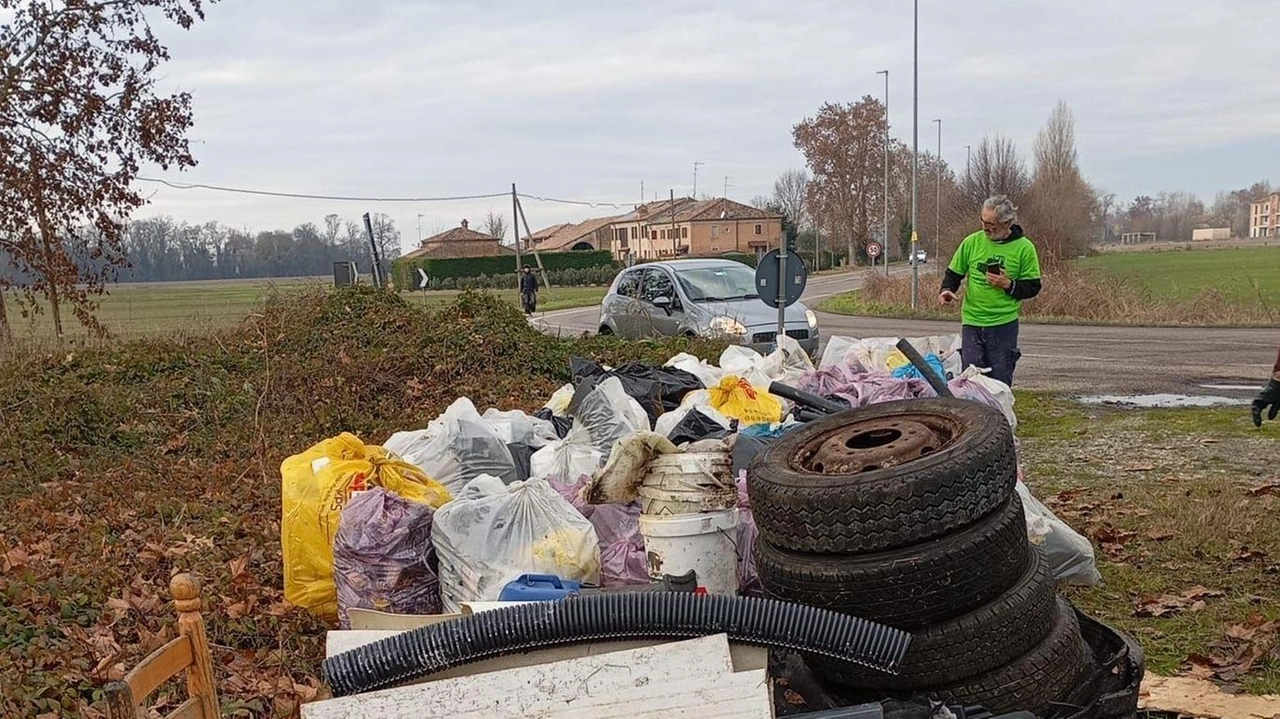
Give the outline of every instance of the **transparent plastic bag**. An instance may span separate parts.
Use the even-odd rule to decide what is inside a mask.
[[[697,377],[702,383],[704,387],[710,387],[718,384],[724,373],[722,369],[710,364],[703,360],[687,353],[681,353],[671,358],[665,366],[683,370]]]
[[[461,398],[456,401],[424,430],[394,433],[383,446],[443,484],[455,494],[476,477],[486,475],[497,477],[507,483],[518,481],[519,473],[506,443],[480,415],[469,399]]]
[[[506,486],[497,478],[482,476],[470,483],[455,500],[441,508],[434,516],[433,542],[438,554],[442,601],[446,612],[458,612],[462,601],[497,601],[504,586],[521,575],[531,573],[552,574],[590,584],[599,584],[600,554],[598,536],[592,524],[545,480],[531,480]]]
[[[842,364],[872,372],[889,372],[907,361],[895,347],[900,338],[868,338],[862,339],[834,336],[829,339],[818,368],[824,369]],[[911,338],[907,339],[921,355],[935,354],[940,358],[948,377],[958,376],[962,368],[960,354],[961,339],[959,334]]]
[[[441,608],[439,579],[434,567],[436,560],[431,534],[434,510],[430,506],[408,501],[383,488],[376,488],[356,494],[343,511],[334,544],[334,581],[336,586],[340,627],[349,628],[347,612],[350,608],[364,608],[400,614],[440,614]]]
[[[1017,426],[1017,418],[1014,410],[1015,396],[1009,386],[988,376],[976,367],[967,367],[959,377],[950,381],[949,386],[956,396],[984,403],[999,410],[1004,414],[1012,429],[1016,432]]]
[[[638,519],[640,512],[639,502],[624,505],[610,504],[590,504],[582,497],[589,479],[584,477],[573,483],[565,483],[552,480],[549,484],[591,522],[597,533],[601,552],[600,565],[600,587],[607,588],[651,583],[643,537],[639,532]]]
[[[1042,503],[1032,495],[1025,483],[1018,481],[1015,487],[1023,504],[1030,542],[1043,548],[1055,578],[1060,583],[1081,586],[1095,586],[1101,582],[1101,576],[1097,569],[1093,547],[1088,539],[1078,533],[1055,515]]]
[[[734,375],[745,378],[753,385],[766,390],[774,380],[786,384],[793,384],[815,369],[811,359],[795,339],[784,336],[776,349],[767,356],[763,356],[751,348],[740,346],[729,346],[721,355],[720,364],[723,376]]]
[[[626,394],[621,380],[615,376],[593,384],[586,382],[580,387],[570,411],[575,420],[571,435],[582,431],[589,440],[606,458],[616,443],[638,431],[651,429],[648,416],[638,402]]]
[[[756,567],[755,556],[755,546],[758,536],[758,530],[751,511],[747,483],[747,474],[745,469],[739,472],[736,479],[738,498],[739,521],[737,542],[739,591],[744,596],[764,597],[765,592]]]
[[[491,407],[481,417],[505,444],[522,444],[537,449],[559,439],[554,423],[550,421],[538,418],[517,410],[503,412]]]

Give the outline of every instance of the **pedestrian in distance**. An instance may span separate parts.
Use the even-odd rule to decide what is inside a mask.
[[[526,315],[531,316],[536,310],[538,286],[538,281],[530,266],[527,265],[523,267],[522,272],[519,278],[519,286],[522,306]]]
[[[963,364],[989,370],[990,377],[1012,386],[1015,368],[1021,353],[1018,347],[1020,309],[1022,302],[1036,296],[1041,291],[1041,272],[1036,248],[1017,223],[1017,209],[1007,196],[989,197],[981,207],[982,230],[973,233],[962,241],[946,270],[939,295],[941,305],[952,305],[957,299],[963,286],[961,357]]]
[[[1252,421],[1257,428],[1262,426],[1264,412],[1267,412],[1267,419],[1275,420],[1280,413],[1280,352],[1278,352],[1276,363],[1273,369],[1273,373],[1267,384],[1252,403],[1251,407]]]

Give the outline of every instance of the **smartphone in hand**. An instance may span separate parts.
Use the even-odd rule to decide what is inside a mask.
[[[986,271],[991,274],[997,274],[995,275],[1003,274],[1003,269],[1000,262],[988,262],[987,266]]]

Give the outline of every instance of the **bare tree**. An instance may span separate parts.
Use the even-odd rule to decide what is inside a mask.
[[[482,227],[485,233],[493,237],[504,240],[507,233],[507,224],[505,218],[501,213],[494,213],[491,209],[486,216]]]
[[[1037,241],[1041,254],[1050,263],[1081,254],[1089,242],[1090,216],[1095,200],[1091,189],[1083,179],[1079,169],[1074,134],[1074,118],[1065,103],[1058,102],[1035,142],[1035,172],[1024,209],[1028,233]]]
[[[0,291],[17,286],[20,301],[38,309],[37,297],[48,300],[57,334],[63,336],[62,305],[69,302],[78,321],[96,331],[105,331],[93,316],[94,299],[127,261],[123,245],[128,216],[147,200],[133,185],[140,167],[148,163],[164,169],[195,166],[185,134],[192,124],[190,94],[158,95],[155,74],[170,56],[153,32],[151,24],[163,16],[186,30],[203,17],[202,0],[117,0],[110,2],[50,2],[46,0],[8,0],[2,3],[6,17],[0,31],[0,154],[0,251],[11,270],[0,275]],[[8,339],[8,328],[0,311],[0,341]]]
[[[1013,140],[999,135],[992,137],[985,137],[973,151],[970,168],[966,175],[965,194],[970,204],[976,206],[989,197],[996,195],[1007,195],[1019,204],[1026,196],[1030,187],[1030,177]]]
[[[804,170],[787,170],[775,181],[773,200],[776,204],[798,229],[807,229],[811,224],[807,211],[807,196],[810,179],[808,173]]]
[[[874,98],[866,96],[858,102],[846,105],[824,104],[813,118],[806,118],[793,128],[794,145],[802,152],[813,175],[807,187],[806,204],[818,225],[828,230],[828,236],[847,246],[850,261],[854,260],[872,237],[872,220],[881,214],[883,191],[883,158],[886,129],[883,119],[883,105]]]

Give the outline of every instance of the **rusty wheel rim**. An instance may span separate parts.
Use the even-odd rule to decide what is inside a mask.
[[[851,475],[894,467],[939,452],[954,443],[961,433],[963,425],[947,417],[928,414],[904,414],[851,422],[822,433],[805,442],[791,460],[793,469],[820,475]]]

